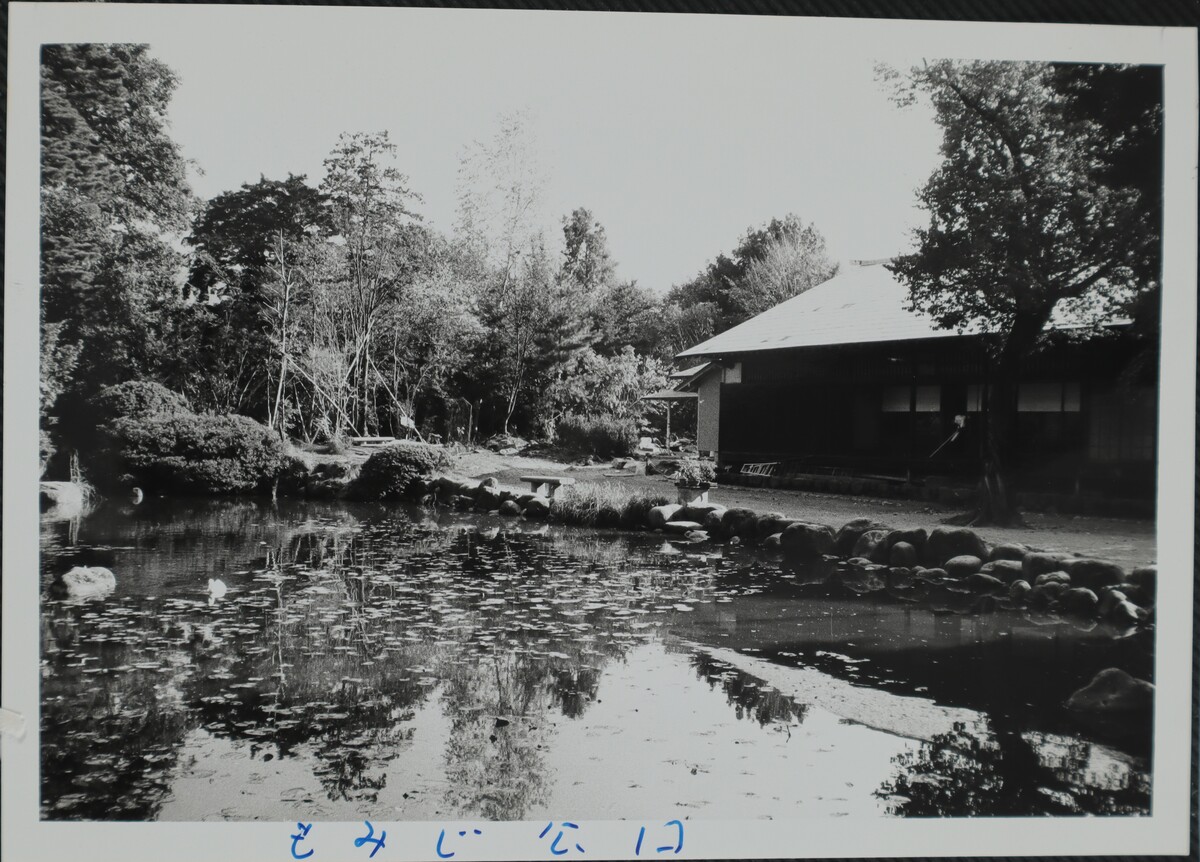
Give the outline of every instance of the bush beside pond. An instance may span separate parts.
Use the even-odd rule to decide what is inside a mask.
[[[109,425],[105,460],[111,464],[110,477],[123,484],[133,484],[156,492],[192,494],[196,493],[227,494],[264,492],[271,489],[283,466],[284,452],[278,436],[251,418],[238,415],[220,416],[185,413],[159,413],[154,415],[118,419]]]
[[[430,476],[436,471],[451,466],[448,452],[442,446],[406,441],[399,441],[373,453],[363,465],[357,477],[349,486],[349,496],[363,500],[399,500],[414,496],[418,481]]]

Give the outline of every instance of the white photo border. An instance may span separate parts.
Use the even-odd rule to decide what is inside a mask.
[[[39,48],[45,42],[155,42],[156,35],[182,28],[219,49],[221,33],[233,28],[266,32],[403,26],[416,29],[433,18],[459,18],[463,27],[487,27],[498,38],[547,38],[563,27],[580,27],[579,37],[617,45],[627,28],[658,28],[666,37],[684,39],[719,28],[751,37],[757,29],[794,30],[797,42],[841,40],[868,59],[904,65],[925,56],[1161,64],[1164,70],[1164,164],[1163,295],[1157,512],[1158,565],[1163,571],[1157,612],[1155,737],[1151,815],[1142,817],[817,820],[771,821],[688,821],[686,845],[679,858],[805,858],[1070,855],[1187,855],[1194,813],[1191,802],[1196,338],[1197,286],[1197,31],[1179,28],[634,13],[350,7],[157,5],[16,3],[9,6],[3,482],[3,707],[25,718],[24,736],[3,735],[0,857],[14,862],[42,858],[106,860],[290,859],[294,823],[75,823],[42,821],[39,816],[38,438]],[[487,844],[456,859],[552,859],[545,841],[536,840],[543,823],[486,823]],[[439,829],[475,828],[479,823],[396,823],[379,824],[390,837],[378,861],[432,859]],[[639,822],[579,821],[590,858],[631,858]],[[313,861],[367,858],[352,842],[364,832],[362,823],[318,823],[312,833]]]

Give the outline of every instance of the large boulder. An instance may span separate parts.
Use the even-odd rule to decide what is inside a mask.
[[[1011,583],[1009,587],[1009,597],[1015,604],[1023,604],[1027,602],[1033,588],[1026,580],[1016,580]]]
[[[664,529],[667,523],[678,513],[683,510],[683,506],[676,504],[667,504],[651,508],[647,516],[648,524],[652,529]]]
[[[723,518],[725,510],[722,508],[708,513],[701,521],[705,530],[711,534],[716,535],[721,534]]]
[[[951,578],[962,579],[979,572],[983,564],[983,560],[979,556],[969,555],[959,555],[946,560],[943,567]]]
[[[857,518],[843,525],[837,532],[835,538],[836,554],[841,557],[853,556],[853,550],[860,536],[869,530],[883,530],[887,532],[890,528],[886,525],[869,518]]]
[[[708,516],[714,513],[718,513],[718,516],[725,511],[725,507],[719,504],[709,503],[695,503],[684,506],[676,517],[679,519],[705,523]]]
[[[754,540],[760,542],[768,536],[777,533],[781,533],[790,525],[796,522],[795,519],[789,518],[778,512],[774,512],[758,516],[755,523],[755,529]]]
[[[919,556],[917,548],[907,541],[898,541],[889,548],[889,556],[888,561],[890,566],[910,568],[916,565]]]
[[[1108,561],[1086,558],[1065,560],[1061,568],[1070,575],[1072,584],[1094,590],[1122,583],[1125,579],[1124,570],[1118,565]]]
[[[1023,577],[1033,583],[1040,574],[1063,570],[1063,560],[1070,559],[1069,555],[1057,553],[1029,552],[1022,558],[1023,572]]]
[[[984,564],[979,571],[997,578],[1011,585],[1015,581],[1023,579],[1023,567],[1021,561],[1001,558]]]
[[[978,572],[974,572],[966,576],[964,583],[972,592],[981,594],[994,595],[1005,592],[1005,584],[998,578]]]
[[[1096,616],[1099,601],[1097,596],[1092,590],[1082,587],[1073,587],[1064,590],[1058,597],[1059,605],[1063,612],[1075,616],[1085,618],[1092,618]]]
[[[1038,575],[1034,581],[1034,586],[1040,586],[1053,583],[1060,584],[1066,587],[1071,586],[1071,578],[1066,572],[1060,571],[1042,573]]]
[[[1029,551],[1027,547],[1018,543],[1001,543],[994,546],[991,550],[989,557],[990,561],[1013,561],[1020,563]]]
[[[884,529],[870,529],[860,534],[852,549],[850,556],[866,558],[876,563],[887,563],[888,548],[886,542],[887,537],[891,531]]]
[[[674,520],[665,522],[664,528],[666,532],[678,534],[685,534],[702,530],[702,525],[697,521]]]
[[[775,533],[762,540],[760,547],[763,552],[769,554],[778,554],[782,552],[782,545],[781,541],[782,533]]]
[[[511,499],[502,501],[499,507],[499,514],[503,516],[519,516],[522,512],[520,505],[514,500]]]
[[[928,537],[927,531],[921,527],[917,529],[909,529],[893,530],[888,533],[885,542],[889,550],[898,543],[906,543],[915,548],[919,557],[923,556]]]
[[[963,527],[937,527],[930,533],[926,546],[926,558],[932,567],[942,567],[946,561],[958,556],[974,556],[981,560],[987,558],[987,549],[985,543],[973,530]]]
[[[744,539],[747,532],[753,537],[756,526],[758,514],[749,509],[743,508],[731,508],[724,511],[721,522],[721,534],[728,538],[738,537]]]
[[[1142,566],[1134,569],[1127,578],[1129,582],[1149,590],[1152,594],[1156,591],[1157,573],[1157,566]]]
[[[102,597],[112,592],[116,587],[116,579],[111,570],[98,566],[93,567],[81,566],[76,566],[64,574],[61,579],[62,588],[69,597],[80,598]]]
[[[476,492],[475,499],[475,503],[478,508],[488,511],[494,511],[500,507],[502,500],[500,492],[494,485],[480,485]]]
[[[542,520],[549,516],[550,508],[550,501],[544,497],[535,495],[526,502],[523,508],[523,514],[527,519],[536,520]]]
[[[1059,595],[1068,588],[1063,584],[1056,582],[1052,582],[1033,586],[1028,595],[1029,603],[1035,607],[1047,607],[1055,601]]]
[[[1119,713],[1124,714],[1149,712],[1153,705],[1155,686],[1147,681],[1138,679],[1118,668],[1109,668],[1099,672],[1087,685],[1073,693],[1065,703],[1066,709],[1097,714]]]
[[[792,523],[782,531],[780,542],[785,558],[791,561],[799,562],[820,560],[824,555],[833,553],[835,546],[835,535],[829,526],[803,523]]]
[[[1123,628],[1134,626],[1146,618],[1146,612],[1127,600],[1117,601],[1107,616],[1108,621],[1116,626]]]

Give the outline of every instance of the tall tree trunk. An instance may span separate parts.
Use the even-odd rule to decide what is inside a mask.
[[[975,511],[955,520],[970,525],[1017,525],[1023,523],[1017,504],[1015,488],[1012,481],[1013,472],[1018,456],[1016,433],[1019,384],[1023,361],[1033,350],[1049,316],[1048,307],[1043,313],[1017,313],[1008,336],[998,354],[988,360],[991,380],[986,390],[984,410],[984,441],[977,507]]]

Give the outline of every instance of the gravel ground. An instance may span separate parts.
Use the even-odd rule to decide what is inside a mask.
[[[1019,542],[1036,549],[1074,553],[1111,560],[1128,568],[1153,563],[1157,561],[1155,523],[1149,520],[1042,514],[1030,512],[1023,527],[982,527],[976,531],[989,542]],[[837,527],[856,517],[871,517],[898,528],[933,527],[961,510],[927,502],[838,495],[778,489],[723,486],[712,489],[710,501],[730,507],[744,507],[763,513],[778,511],[784,515]],[[664,476],[615,476],[609,466],[585,467],[570,465],[542,457],[504,456],[481,450],[462,457],[455,472],[476,479],[494,475],[501,484],[518,486],[520,477],[531,473],[572,476],[578,481],[619,483],[632,490],[657,493],[674,498],[674,483]]]

